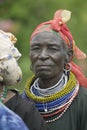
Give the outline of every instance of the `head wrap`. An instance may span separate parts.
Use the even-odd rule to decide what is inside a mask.
[[[0,71],[1,69],[0,74],[0,82],[4,82],[4,85],[13,85],[19,82],[20,80],[21,82],[22,76],[22,71],[19,65],[18,64],[17,60],[18,62],[18,60],[21,56],[21,54],[18,49],[14,46],[17,40],[17,39],[13,34],[8,32],[4,32],[3,30],[0,30]],[[5,69],[6,73],[4,71]]]
[[[32,37],[39,33],[44,31],[48,31],[48,32],[53,30],[54,31],[58,33],[60,33],[61,36],[63,40],[64,40],[68,47],[72,49],[74,53],[74,56],[78,59],[84,59],[86,58],[86,54],[81,51],[75,44],[75,42],[73,38],[71,33],[65,23],[69,20],[71,16],[71,12],[67,10],[63,10],[62,9],[58,10],[55,12],[53,20],[52,20],[45,22],[44,22],[37,26],[37,27],[32,34],[30,38],[31,41]],[[71,66],[71,70],[75,75],[81,86],[87,87],[87,79],[81,71],[80,67],[77,65],[71,60],[70,64]]]
[[[0,30],[0,36],[1,34],[4,38],[9,39],[14,45],[17,41],[17,38],[14,36],[15,35],[9,32],[5,32],[2,30]]]

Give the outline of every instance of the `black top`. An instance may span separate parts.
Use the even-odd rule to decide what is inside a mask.
[[[86,89],[82,87],[81,86],[79,92],[77,96],[74,100],[71,105],[67,110],[62,117],[54,122],[50,123],[48,123],[50,128],[50,130],[87,130],[87,89]],[[56,117],[58,116],[57,114]]]
[[[80,86],[79,91],[77,95],[74,100],[73,100],[71,104],[64,114],[63,114],[61,118],[53,122],[49,123],[48,124],[50,130],[87,130],[87,88],[84,88]],[[58,114],[56,114],[55,118],[54,116],[48,119],[49,120],[54,120],[57,116],[58,118]],[[29,100],[25,99],[28,101],[27,102],[31,100],[29,99],[31,98],[27,97]],[[24,92],[22,95],[25,94]]]
[[[47,126],[45,122],[39,113],[35,106],[33,102],[28,102],[22,99],[20,95],[19,96],[18,92],[16,92],[16,95],[7,102],[5,104],[6,106],[17,114],[23,119],[25,123],[28,127],[30,130],[48,130]]]

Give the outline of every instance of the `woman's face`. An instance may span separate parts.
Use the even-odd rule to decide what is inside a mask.
[[[36,76],[42,78],[52,78],[59,75],[60,76],[63,72],[64,65],[67,55],[67,51],[65,43],[63,41],[59,35],[55,34],[52,32],[42,32],[38,34],[33,37],[30,44],[30,57],[31,61],[32,69]]]

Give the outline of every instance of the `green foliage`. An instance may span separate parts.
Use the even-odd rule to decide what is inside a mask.
[[[29,50],[29,39],[31,34],[37,25],[42,22],[50,20],[53,18],[53,15],[56,10],[61,8],[62,9],[66,9],[71,10],[72,14],[71,20],[67,23],[67,24],[71,31],[75,40],[76,44],[77,45],[85,52],[87,52],[86,44],[87,40],[86,38],[87,32],[86,26],[87,22],[87,16],[86,18],[87,8],[87,1],[85,0],[84,1],[84,2],[81,0],[65,0],[67,1],[61,0],[22,0],[2,0],[0,3],[0,19],[2,20],[6,20],[10,19],[11,20],[15,23],[14,30],[11,31],[17,36],[18,41],[16,45],[22,54],[22,58],[20,60],[20,65],[23,71],[23,79],[20,85],[23,86],[24,86],[25,82],[30,75],[32,74],[29,70],[30,61],[28,64],[29,58],[28,59]]]

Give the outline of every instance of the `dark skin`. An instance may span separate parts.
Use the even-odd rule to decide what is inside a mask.
[[[59,34],[55,34],[52,32],[43,32],[36,34],[32,39],[30,45],[30,56],[32,67],[33,72],[34,72],[36,77],[39,77],[39,86],[42,88],[47,88],[52,86],[56,84],[61,77],[63,73],[64,64],[68,63],[70,60],[71,53],[65,43],[62,39]]]

